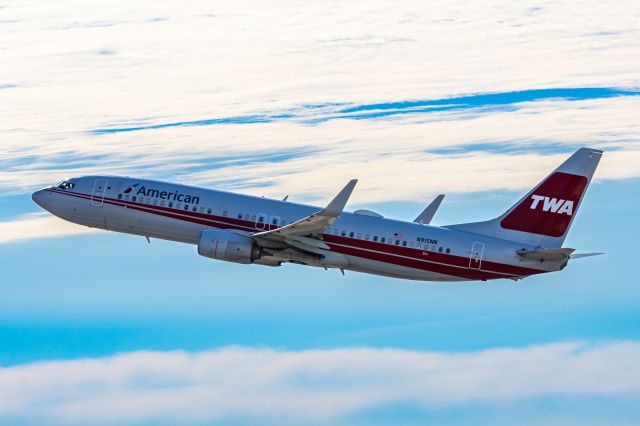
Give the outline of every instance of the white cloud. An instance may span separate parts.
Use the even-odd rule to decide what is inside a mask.
[[[640,127],[636,118],[640,97],[570,102],[537,102],[516,112],[444,113],[361,121],[341,120],[311,126],[296,122],[175,128],[96,136],[84,132],[116,123],[156,124],[268,112],[280,113],[304,104],[333,102],[364,103],[448,97],[468,93],[497,92],[547,87],[640,86],[637,72],[640,55],[634,2],[590,1],[579,4],[568,0],[542,5],[517,1],[474,2],[372,1],[363,3],[229,2],[192,1],[187,8],[172,1],[88,1],[81,4],[68,0],[54,4],[28,1],[6,5],[2,14],[13,23],[0,25],[4,49],[0,84],[16,85],[0,90],[0,104],[11,106],[0,110],[0,195],[26,191],[66,175],[112,173],[161,177],[188,182],[245,187],[255,193],[275,194],[290,193],[311,199],[329,196],[350,176],[361,177],[361,202],[415,199],[443,191],[466,192],[498,188],[525,189],[560,158],[521,153],[514,157],[492,152],[467,157],[428,155],[424,151],[451,146],[492,143],[514,148],[523,144],[616,146],[625,152],[607,154],[599,178],[639,177]],[[191,173],[192,163],[227,155],[240,156],[286,152],[313,149],[307,156],[284,163],[265,162]]]
[[[0,222],[0,244],[16,242],[35,239],[59,237],[97,232],[96,229],[78,225],[65,221],[49,214],[44,213],[42,214],[32,214],[24,215],[12,220]]]
[[[587,397],[636,398],[640,396],[640,343],[631,341],[594,345],[579,343],[560,343],[517,349],[496,349],[456,354],[387,349],[346,349],[288,352],[265,349],[230,348],[198,353],[172,352],[133,352],[104,358],[43,362],[0,368],[0,418],[44,419],[63,422],[120,424],[128,422],[165,420],[170,422],[219,421],[231,418],[260,419],[260,423],[295,423],[304,420],[329,422],[384,405],[405,404],[425,410],[474,404],[497,405],[538,397],[571,398]]]

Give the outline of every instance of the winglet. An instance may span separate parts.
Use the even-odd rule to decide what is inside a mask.
[[[353,179],[347,184],[321,212],[324,215],[337,218],[342,212],[357,183],[357,179]]]
[[[413,222],[423,224],[429,224],[433,218],[441,203],[445,195],[443,194],[439,194],[425,209]]]

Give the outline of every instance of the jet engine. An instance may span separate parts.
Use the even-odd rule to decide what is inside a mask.
[[[214,259],[244,264],[249,264],[260,258],[260,249],[251,238],[247,237],[223,230],[205,230],[201,232],[198,243],[198,253],[202,256]]]

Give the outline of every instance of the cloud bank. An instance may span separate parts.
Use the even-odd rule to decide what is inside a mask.
[[[0,419],[13,419],[84,424],[114,424],[152,422],[218,422],[233,419],[254,420],[259,419],[260,423],[293,424],[304,420],[330,424],[378,407],[401,404],[427,410],[473,405],[496,406],[535,398],[552,397],[558,399],[599,397],[631,400],[640,398],[640,342],[629,341],[594,345],[576,342],[550,344],[519,349],[497,349],[455,354],[387,349],[344,349],[291,352],[265,349],[229,348],[199,353],[173,352],[133,352],[102,358],[44,362],[0,368]]]
[[[82,234],[97,232],[97,229],[77,225],[63,220],[49,214],[44,213],[42,214],[30,214],[24,215],[12,220],[0,222],[0,244],[24,241],[34,239],[49,238]]]
[[[105,173],[145,176],[247,191],[259,195],[300,194],[299,200],[314,201],[331,196],[348,178],[361,178],[360,202],[426,199],[438,192],[471,192],[498,189],[524,189],[541,176],[540,168],[558,163],[554,156],[584,145],[625,152],[606,156],[597,178],[618,179],[640,176],[640,130],[636,114],[640,106],[638,70],[639,51],[635,1],[576,3],[568,0],[545,4],[507,0],[483,2],[372,1],[363,3],[325,2],[314,4],[278,1],[272,3],[191,1],[188,8],[169,0],[149,1],[77,2],[64,0],[52,5],[32,0],[4,5],[0,27],[4,66],[0,68],[0,104],[11,106],[0,110],[0,196],[26,192],[66,176]]]

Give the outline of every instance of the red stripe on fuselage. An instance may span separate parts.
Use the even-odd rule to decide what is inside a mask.
[[[518,277],[548,272],[540,270],[482,260],[482,270],[468,268],[470,258],[454,255],[434,252],[376,242],[355,239],[333,235],[325,234],[322,239],[331,246],[333,251],[347,255],[355,256],[371,260],[475,280]],[[228,229],[237,229],[254,232],[276,229],[275,225],[266,224],[264,229],[256,228],[254,222],[227,217],[166,207],[104,197],[104,203],[133,209],[139,211],[207,226],[214,226],[218,228],[224,226]],[[92,196],[87,194],[54,188],[48,188],[50,192],[91,200]]]

